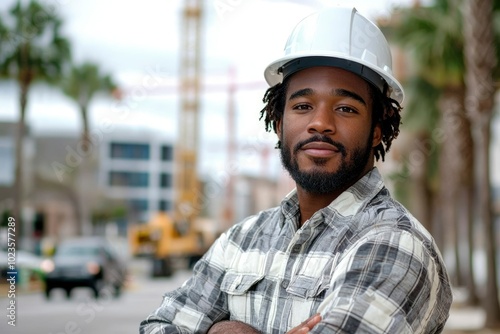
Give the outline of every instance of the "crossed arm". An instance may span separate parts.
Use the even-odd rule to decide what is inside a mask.
[[[261,334],[256,329],[247,324],[241,322],[235,321],[224,321],[215,324],[211,327],[207,334],[225,334],[229,333],[236,334]],[[321,316],[318,314],[316,314],[311,317],[302,323],[286,333],[287,334],[307,334],[315,325],[321,321]]]
[[[317,311],[323,316],[313,316],[287,332],[287,334],[320,333],[332,333],[340,329],[353,333],[361,331],[373,333],[414,332],[439,333],[447,317],[451,296],[445,273],[440,270],[433,258],[417,240],[408,233],[389,234],[394,238],[389,238],[383,233],[378,233],[345,254],[343,259],[336,265],[334,274],[331,278],[331,289]],[[207,266],[198,267],[198,274],[193,277],[191,281],[176,292],[167,295],[160,309],[141,324],[141,334],[160,333],[201,333],[200,329],[209,334],[230,333],[261,333],[249,325],[242,322],[228,321],[228,306],[226,297],[219,288],[224,275],[222,266]],[[218,251],[210,257],[212,261],[224,252]],[[399,243],[394,245],[393,240],[397,237]]]

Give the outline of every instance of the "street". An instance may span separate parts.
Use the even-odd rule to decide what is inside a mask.
[[[79,288],[74,290],[71,299],[67,299],[63,290],[53,290],[51,300],[46,300],[42,292],[32,292],[22,293],[16,296],[16,327],[9,325],[8,311],[9,301],[5,293],[0,296],[0,309],[4,312],[0,319],[0,333],[7,334],[137,334],[140,321],[144,319],[150,312],[157,308],[161,301],[164,292],[180,286],[190,275],[190,270],[178,270],[171,278],[149,278],[150,263],[143,259],[131,259],[129,263],[131,275],[126,288],[120,297],[114,298],[104,291],[101,299],[95,300],[90,289]],[[478,308],[463,307],[458,306],[453,308],[444,332],[448,334],[473,333],[485,333],[481,330],[484,320],[484,312]],[[462,298],[457,293],[457,303]]]
[[[102,298],[97,300],[93,298],[90,289],[80,288],[74,290],[71,299],[66,299],[63,291],[54,290],[50,300],[46,300],[41,292],[24,293],[16,296],[16,327],[9,325],[8,311],[9,299],[4,296],[0,296],[0,308],[3,313],[0,319],[0,334],[97,334],[101,333],[112,334],[137,334],[140,321],[144,318],[160,304],[163,293],[181,285],[190,274],[188,270],[177,271],[172,277],[153,279],[147,277],[147,264],[142,260],[133,260],[130,281],[120,297],[115,298],[104,292]]]

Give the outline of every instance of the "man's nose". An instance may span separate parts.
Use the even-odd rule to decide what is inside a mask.
[[[334,133],[336,129],[335,126],[334,113],[331,109],[326,106],[320,106],[312,113],[312,117],[308,125],[308,133]]]

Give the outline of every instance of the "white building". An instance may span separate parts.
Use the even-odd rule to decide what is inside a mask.
[[[105,136],[100,146],[99,173],[98,179],[99,186],[109,198],[124,201],[134,219],[140,221],[146,221],[152,212],[161,211],[170,211],[173,206],[173,173],[174,165],[173,160],[174,156],[173,141],[161,136],[146,132],[148,133],[115,133]]]

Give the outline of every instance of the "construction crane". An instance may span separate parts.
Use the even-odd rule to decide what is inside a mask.
[[[177,158],[175,187],[177,198],[174,209],[174,217],[178,224],[188,224],[200,213],[195,202],[199,187],[197,168],[199,121],[200,104],[201,42],[202,0],[185,0],[185,6],[183,12],[183,23],[181,41],[180,87],[179,92],[181,99],[181,110],[179,122],[179,137],[176,148]]]
[[[209,224],[206,220],[202,222],[199,218],[200,208],[197,202],[200,191],[197,169],[200,99],[201,55],[202,0],[185,0],[182,16],[180,67],[179,78],[180,76],[179,94],[180,98],[179,133],[175,151],[175,174],[174,187],[176,196],[172,216],[163,211],[156,214],[145,224],[129,227],[129,239],[132,255],[139,255],[143,249],[149,250],[153,259],[152,276],[170,276],[173,271],[172,259],[180,257],[187,258],[192,262],[201,256],[213,241],[215,234],[206,233],[207,229],[202,223]]]
[[[130,248],[133,255],[149,254],[153,257],[152,276],[169,276],[173,271],[172,259],[180,257],[187,258],[192,262],[201,256],[208,248],[222,229],[228,228],[234,221],[234,180],[232,175],[229,176],[223,213],[223,226],[216,225],[214,221],[200,218],[200,197],[202,193],[197,170],[199,151],[199,129],[201,88],[201,51],[203,11],[202,0],[185,0],[182,12],[182,21],[180,53],[179,82],[177,89],[180,99],[179,132],[175,152],[174,182],[175,198],[172,213],[161,212],[154,214],[146,224],[139,224],[129,227],[129,238]],[[213,91],[228,90],[228,135],[227,158],[230,165],[236,158],[237,142],[235,134],[235,94],[238,89],[263,89],[263,82],[236,83],[236,71],[232,67],[229,72],[229,85],[218,85],[212,84],[204,88]],[[171,86],[157,87],[157,92],[162,94],[175,92]]]

